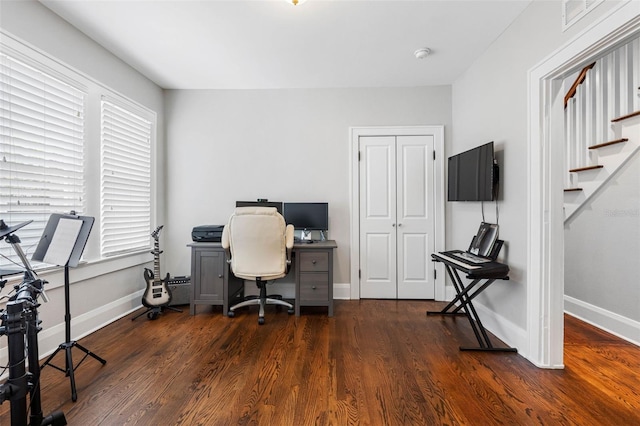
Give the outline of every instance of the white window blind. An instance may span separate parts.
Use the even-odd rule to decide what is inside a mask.
[[[108,256],[150,248],[151,206],[151,147],[152,125],[151,121],[108,100],[103,99],[101,108],[102,114],[101,188],[101,255]]]
[[[53,76],[45,69],[29,65],[5,54],[0,54],[0,217],[9,227],[30,220],[34,222],[15,233],[20,237],[23,250],[29,252],[35,249],[51,213],[68,213],[73,210],[79,214],[83,213],[84,185],[83,148],[84,130],[85,92]],[[18,261],[9,244],[1,243],[0,248],[0,267]]]

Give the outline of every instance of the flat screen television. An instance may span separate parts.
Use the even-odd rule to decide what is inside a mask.
[[[498,167],[494,161],[494,142],[490,142],[453,156],[448,158],[448,201],[493,201],[496,197],[496,191],[498,179]]]
[[[286,223],[294,225],[294,229],[312,231],[312,230],[323,231],[328,231],[328,203],[324,202],[299,203],[295,202],[286,202],[283,206],[284,211],[283,215]]]

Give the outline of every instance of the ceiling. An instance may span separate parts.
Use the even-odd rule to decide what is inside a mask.
[[[451,84],[471,65],[529,4],[530,0],[490,1],[430,0],[311,0],[295,7],[282,0],[201,0],[39,0],[47,7],[163,88],[172,89],[254,89],[430,86]],[[414,50],[429,47],[432,53],[425,59],[415,59]]]

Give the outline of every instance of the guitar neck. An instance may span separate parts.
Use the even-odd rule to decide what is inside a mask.
[[[154,252],[153,250],[154,258],[154,281],[159,281],[160,279],[160,256],[159,243],[158,239],[155,239],[154,244]]]

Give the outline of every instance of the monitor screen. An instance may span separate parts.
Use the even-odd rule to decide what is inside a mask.
[[[283,202],[257,201],[236,201],[236,207],[274,207],[277,209],[278,213],[283,214]]]
[[[497,166],[494,165],[494,149],[493,142],[491,142],[448,158],[448,201],[491,201],[495,199],[495,190],[498,177],[497,174]]]
[[[317,230],[324,231],[328,230],[328,203],[316,202],[311,203],[284,203],[284,216],[286,224],[292,224],[296,229],[309,230]]]

